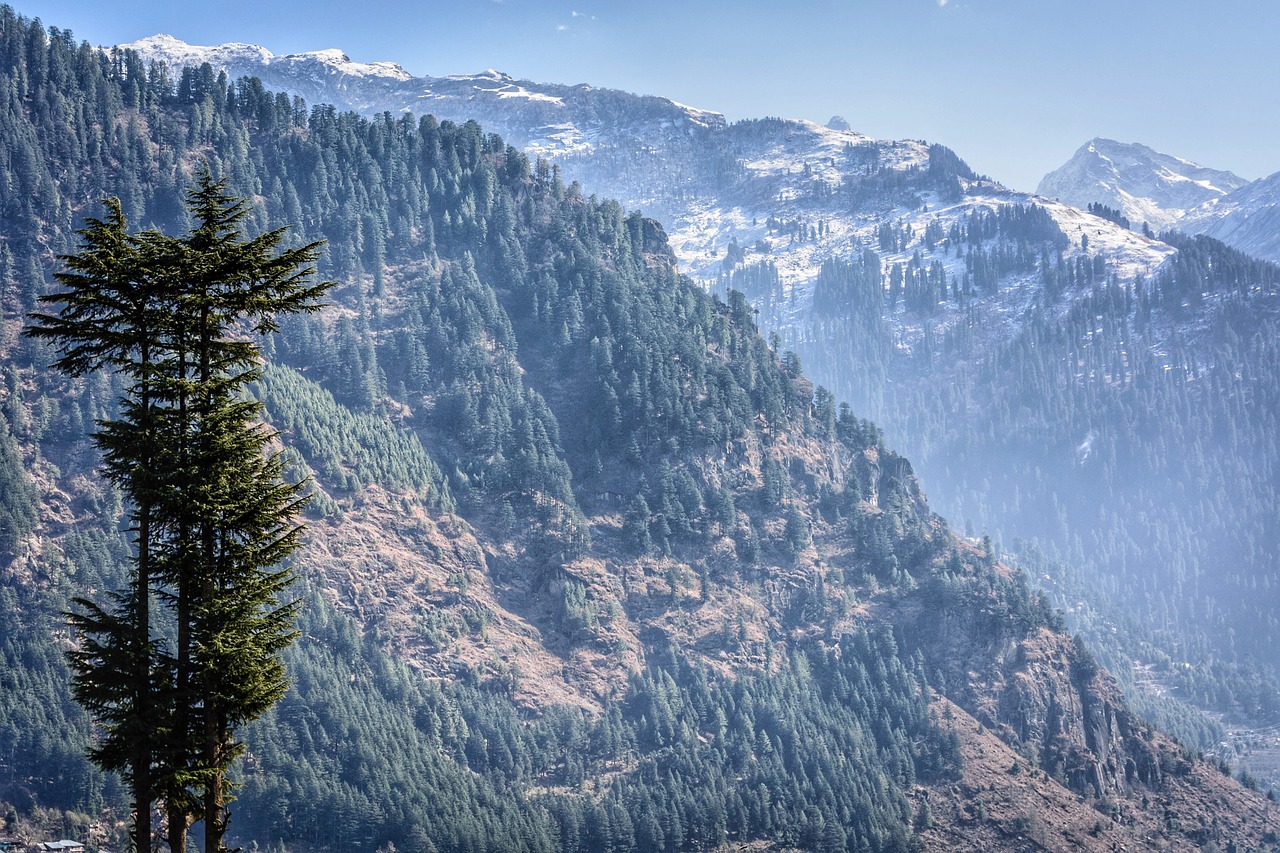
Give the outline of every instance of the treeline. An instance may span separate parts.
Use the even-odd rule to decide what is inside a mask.
[[[1179,250],[1170,263],[1155,276],[1152,286],[1160,301],[1160,305],[1176,319],[1184,319],[1197,313],[1204,308],[1206,298],[1231,294],[1241,298],[1275,293],[1280,282],[1280,267],[1273,263],[1253,258],[1212,238],[1201,235],[1189,236],[1176,232],[1164,232],[1160,239]]]
[[[1126,229],[1131,229],[1131,223],[1129,219],[1122,214],[1120,210],[1108,206],[1098,202],[1090,202],[1087,207],[1088,212],[1094,215],[1112,222]]]

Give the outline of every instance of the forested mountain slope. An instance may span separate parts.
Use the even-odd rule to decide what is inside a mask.
[[[128,544],[121,498],[96,477],[88,433],[119,397],[118,379],[102,374],[71,382],[47,370],[51,354],[19,331],[61,254],[75,249],[74,227],[106,195],[119,196],[133,224],[181,230],[182,193],[202,163],[259,204],[261,226],[296,224],[296,241],[328,240],[322,275],[340,282],[321,316],[294,320],[268,343],[272,359],[257,390],[297,472],[315,477],[309,542],[299,560],[302,638],[287,663],[296,683],[275,714],[252,729],[232,831],[245,845],[426,851],[715,849],[742,843],[817,850],[955,849],[957,838],[985,848],[1262,846],[1274,843],[1275,807],[1142,724],[1040,596],[990,552],[959,541],[927,507],[909,463],[884,446],[879,431],[805,378],[795,357],[765,344],[741,295],[715,298],[680,275],[660,224],[584,194],[475,125],[387,115],[374,121],[268,94],[257,82],[188,73],[173,81],[128,53],[108,56],[0,7],[0,135],[11,144],[0,171],[0,296],[3,300],[0,585],[0,799],[12,805],[18,834],[56,808],[68,836],[121,809],[122,791],[82,758],[90,725],[69,699],[63,662],[67,599],[120,587]]]
[[[944,511],[977,533],[986,531],[1020,554],[1078,626],[1100,642],[1111,666],[1152,665],[1159,681],[1193,703],[1267,721],[1276,715],[1277,580],[1271,555],[1280,544],[1276,482],[1280,453],[1274,427],[1279,409],[1276,348],[1279,271],[1204,237],[1163,236],[1179,253],[1153,277],[1125,280],[1103,259],[1060,259],[1052,228],[1032,234],[1034,207],[1024,212],[977,233],[971,224],[960,247],[969,258],[1008,258],[1003,274],[991,263],[985,287],[938,302],[910,300],[913,291],[934,286],[927,238],[916,231],[906,249],[920,258],[889,269],[890,297],[880,291],[884,263],[874,254],[825,267],[804,325],[808,335],[791,343],[808,362],[829,373],[839,364],[865,364],[869,369],[831,377],[834,391],[892,427],[912,453]],[[730,281],[751,293],[771,279],[743,272]],[[1073,572],[1037,554],[1051,554],[1075,567]]]
[[[587,188],[662,219],[682,270],[722,295],[729,286],[747,293],[760,327],[799,354],[810,376],[883,428],[891,444],[916,461],[937,507],[977,536],[985,531],[1034,568],[1034,575],[1142,700],[1142,706],[1206,749],[1221,737],[1217,727],[1170,696],[1251,726],[1273,722],[1277,711],[1274,553],[1280,542],[1277,524],[1274,369],[1275,274],[1212,241],[1156,236],[1164,221],[1140,211],[1204,202],[1239,186],[1240,179],[1137,147],[1097,141],[1081,170],[1124,193],[1090,211],[1009,190],[974,172],[947,147],[911,140],[876,140],[847,128],[774,118],[734,121],[665,100],[592,87],[534,83],[495,73],[417,79],[400,68],[354,63],[336,50],[279,57],[245,45],[198,48],[164,36],[135,43],[142,55],[185,67],[261,74],[275,86],[365,112],[428,111],[460,121],[475,116],[525,150],[550,159]],[[1269,239],[1264,180],[1220,198],[1243,200],[1233,226],[1247,229],[1250,249]]]

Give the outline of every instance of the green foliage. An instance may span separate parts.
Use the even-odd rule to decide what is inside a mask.
[[[203,812],[207,849],[218,852],[225,829],[225,772],[244,747],[234,736],[241,724],[263,714],[284,692],[285,679],[277,654],[296,637],[291,625],[296,605],[280,601],[293,577],[278,564],[299,546],[297,485],[282,482],[283,461],[266,448],[275,435],[254,422],[260,407],[241,398],[245,386],[259,375],[260,348],[243,336],[276,331],[276,314],[315,310],[327,284],[308,284],[315,244],[278,252],[282,229],[247,239],[240,228],[250,209],[204,173],[186,199],[194,225],[182,238],[128,234],[120,203],[111,199],[106,220],[88,219],[79,251],[62,259],[67,269],[56,276],[63,289],[40,298],[58,312],[33,314],[29,336],[50,341],[59,357],[53,366],[74,378],[108,367],[126,382],[118,417],[102,421],[94,439],[103,454],[102,474],[130,499],[136,550],[131,578],[105,605],[80,597],[69,618],[78,640],[68,653],[76,696],[104,730],[90,754],[104,770],[121,772],[133,787],[136,817],[133,842],[139,850],[151,844],[150,803],[159,796],[167,805],[171,847],[184,849],[188,817]],[[192,800],[198,789],[206,801],[199,811]]]
[[[263,403],[271,423],[279,429],[291,447],[297,450],[326,485],[347,492],[355,492],[372,483],[412,494],[431,507],[451,511],[454,507],[445,478],[412,430],[392,424],[372,413],[353,411],[337,403],[332,394],[293,369],[267,364],[253,390]]]
[[[1087,207],[1088,212],[1094,215],[1108,220],[1126,229],[1131,229],[1131,224],[1130,220],[1122,215],[1121,211],[1098,202],[1090,202]]]
[[[89,717],[71,696],[70,675],[60,650],[48,640],[66,629],[57,615],[66,604],[73,571],[67,571],[67,585],[57,590],[39,589],[7,581],[0,584],[0,726],[0,751],[6,766],[4,777],[7,783],[20,779],[33,801],[89,811],[124,799],[117,780],[105,775],[86,759],[89,742]],[[98,574],[89,558],[75,563],[81,542],[78,537],[68,560],[51,561],[50,572],[80,566],[79,583],[113,581],[120,577],[109,564],[105,577]],[[10,787],[12,802],[19,802],[18,791]]]
[[[564,631],[574,640],[585,640],[594,636],[598,623],[598,613],[596,604],[591,600],[586,586],[573,578],[561,583],[558,616]]]
[[[22,537],[33,530],[37,521],[37,497],[23,466],[22,461],[5,419],[0,418],[0,555],[13,555]]]
[[[628,546],[634,553],[641,554],[645,553],[652,547],[652,539],[650,533],[651,510],[647,502],[642,494],[637,494],[633,499],[624,518],[623,531],[623,538]]]
[[[673,660],[637,675],[624,696],[595,717],[560,707],[526,720],[504,698],[465,683],[442,686],[415,678],[361,639],[354,626],[313,595],[305,609],[301,629],[318,640],[290,653],[295,686],[273,715],[254,726],[255,760],[241,786],[245,833],[261,842],[337,846],[393,843],[397,848],[451,851],[500,846],[506,849],[690,849],[758,838],[809,849],[838,831],[863,850],[906,849],[911,814],[904,790],[919,776],[956,772],[956,754],[931,751],[936,739],[917,677],[898,659],[892,639],[861,634],[846,638],[838,652],[803,654],[778,661],[773,672],[728,680]],[[608,768],[611,783],[586,794],[583,784]]]

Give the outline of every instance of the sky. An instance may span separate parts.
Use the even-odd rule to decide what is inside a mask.
[[[838,113],[857,131],[881,138],[919,138],[951,147],[977,171],[1018,190],[1033,191],[1042,175],[1064,163],[1080,145],[1097,136],[1137,143],[1252,179],[1280,171],[1280,0],[744,0],[710,3],[694,0],[228,0],[6,0],[22,15],[71,31],[76,39],[109,46],[164,32],[192,44],[255,43],[279,54],[339,47],[357,62],[396,61],[414,75],[448,75],[495,69],[519,78],[568,84],[583,83],[661,96],[737,119],[776,116],[825,122]]]

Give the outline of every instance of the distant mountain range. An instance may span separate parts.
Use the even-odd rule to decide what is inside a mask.
[[[1083,209],[1096,202],[1117,210],[1139,227],[1144,222],[1157,231],[1171,229],[1213,237],[1257,257],[1280,262],[1280,173],[1251,182],[1229,172],[1211,169],[1190,161],[1157,152],[1147,146],[1097,138],[1080,147],[1069,161],[1043,178],[1036,192]]]
[[[730,124],[721,114],[668,100],[590,86],[535,83],[490,70],[477,74],[417,78],[395,63],[358,63],[336,49],[277,56],[256,45],[193,46],[166,34],[126,44],[145,60],[161,60],[176,69],[206,63],[230,77],[258,76],[267,88],[371,116],[385,112],[427,114],[459,122],[476,120],[528,154],[560,165],[591,192],[614,197],[663,221],[684,271],[706,282],[724,272],[725,251],[736,243],[735,262],[772,259],[785,286],[807,289],[825,260],[845,253],[850,239],[867,239],[886,218],[907,222],[958,215],[976,206],[1029,203],[1035,198],[963,170],[945,194],[931,199],[917,191],[909,198],[848,189],[871,171],[908,175],[912,170],[938,170],[925,142],[877,140],[854,131],[838,116],[826,125],[778,118]],[[1097,138],[1083,145],[1067,163],[1045,176],[1036,190],[1040,200],[1076,242],[1088,226],[1095,253],[1101,247],[1125,277],[1150,274],[1170,256],[1168,250],[1118,233],[1044,201],[1050,198],[1082,210],[1097,202],[1119,210],[1139,230],[1144,222],[1157,232],[1171,228],[1211,236],[1258,257],[1280,261],[1280,174],[1254,182],[1137,144]],[[827,225],[810,241],[779,240],[770,220]]]
[[[1127,144],[1096,137],[1079,148],[1068,162],[1043,178],[1037,188],[1037,193],[1083,209],[1092,203],[1101,203],[1118,210],[1135,224],[1146,223],[1157,232],[1179,226],[1191,210],[1219,199],[1249,182],[1232,173],[1210,169],[1193,162],[1163,154],[1141,144]]]
[[[920,228],[932,218],[946,227],[973,209],[1032,203],[1035,198],[973,173],[951,150],[916,140],[878,140],[854,131],[838,116],[825,126],[801,120],[771,118],[730,123],[719,113],[686,106],[667,99],[583,85],[570,86],[518,80],[493,70],[473,75],[413,77],[397,64],[352,62],[340,49],[277,56],[260,47],[241,44],[201,47],[162,34],[126,45],[146,61],[161,60],[174,69],[207,63],[231,79],[252,74],[270,88],[366,115],[412,113],[460,122],[474,120],[532,156],[547,158],[590,192],[612,197],[664,222],[683,271],[706,282],[737,266],[772,260],[785,286],[806,290],[825,260],[846,255],[851,241],[874,242],[877,227],[888,220]],[[1170,249],[1057,204],[1043,202],[1076,245],[1087,227],[1094,252],[1102,250],[1129,276],[1150,274],[1170,256]],[[737,247],[727,265],[726,253],[732,243]]]
[[[1212,201],[1190,212],[1184,226],[1189,233],[1198,233],[1216,238],[1254,256],[1280,262],[1280,172],[1247,184],[1216,201]]]
[[[1253,322],[1274,316],[1271,277],[1215,246],[1144,237],[1141,223],[1216,235],[1259,252],[1267,244],[1267,219],[1246,195],[1264,185],[1136,146],[1095,139],[1035,195],[1017,192],[973,171],[948,147],[916,140],[879,140],[852,130],[837,116],[825,125],[776,117],[738,121],[665,99],[594,87],[520,81],[498,72],[417,78],[395,65],[354,63],[338,49],[282,56],[248,45],[198,47],[158,35],[126,46],[169,65],[172,76],[207,63],[213,73],[258,76],[269,89],[370,116],[431,115],[459,123],[474,120],[592,194],[616,199],[662,222],[681,270],[711,289],[745,292],[763,329],[799,355],[809,375],[884,429],[888,441],[910,456],[941,512],[1009,538],[1034,534],[1081,569],[1083,586],[1051,581],[1082,626],[1091,619],[1105,651],[1121,608],[1144,630],[1158,618],[1171,635],[1106,659],[1116,671],[1177,649],[1246,647],[1268,667],[1276,662],[1268,628],[1242,632],[1240,626],[1266,623],[1251,597],[1211,580],[1228,572],[1247,584],[1270,573],[1256,543],[1273,539],[1275,491],[1255,475],[1272,456],[1263,410],[1243,411],[1258,446],[1249,454],[1223,448],[1236,473],[1208,461],[1201,448],[1220,440],[1191,417],[1197,411],[1217,411],[1240,397],[1231,386],[1204,382],[1168,387],[1166,397],[1135,406],[1136,389],[1182,369],[1197,374],[1258,356],[1214,349],[1254,335]],[[1162,588],[1176,603],[1208,595],[1230,597],[1220,616],[1185,610],[1172,620],[1149,590]],[[1149,423],[1157,403],[1163,415],[1188,421],[1156,438]],[[1238,535],[1240,561],[1201,543]],[[1132,227],[1085,211],[1092,201],[1117,209]],[[1234,694],[1200,686],[1188,693],[1229,705]],[[1249,521],[1222,515],[1223,505],[1247,506]],[[1187,661],[1220,667],[1221,656],[1196,652]],[[1133,586],[1119,594],[1093,595],[1118,579]],[[1164,459],[1195,460],[1196,471],[1174,470]],[[1127,522],[1137,512],[1149,519],[1139,533]],[[1130,469],[1135,454],[1149,461],[1140,473]],[[1108,360],[1086,368],[1105,348]],[[1186,530],[1201,531],[1188,548]]]

